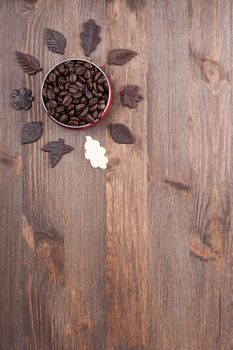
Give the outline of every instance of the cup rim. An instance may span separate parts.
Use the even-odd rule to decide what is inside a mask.
[[[106,74],[99,66],[91,61],[85,59],[79,58],[70,58],[61,61],[55,64],[46,74],[43,80],[41,87],[41,100],[43,107],[49,118],[57,124],[63,127],[73,130],[81,130],[93,127],[94,126],[100,122],[106,115],[107,114],[111,104],[112,100],[112,90],[110,82],[107,75]],[[109,87],[109,92],[108,101],[104,111],[103,112],[101,116],[92,123],[90,123],[80,126],[71,126],[60,122],[50,115],[45,105],[43,95],[43,88],[46,80],[49,74],[58,66],[63,63],[67,62],[70,61],[82,61],[86,63],[89,63],[96,67],[97,67],[98,71],[99,69],[105,77]]]

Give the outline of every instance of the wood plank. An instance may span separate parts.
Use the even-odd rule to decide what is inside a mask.
[[[35,93],[36,99],[33,110],[29,113],[28,120],[42,120],[44,124],[44,135],[37,143],[25,147],[23,155],[23,194],[24,236],[29,232],[28,247],[28,255],[32,262],[29,273],[25,277],[25,305],[29,312],[25,331],[27,335],[30,349],[89,349],[100,348],[104,342],[104,325],[103,321],[104,287],[103,276],[104,260],[105,212],[105,173],[100,170],[94,170],[84,158],[84,143],[86,134],[98,139],[104,144],[104,125],[86,132],[75,132],[59,127],[47,118],[39,99],[42,78],[48,69],[61,60],[72,57],[84,58],[79,36],[83,23],[91,17],[103,27],[102,36],[103,42],[92,56],[93,60],[102,65],[105,59],[104,1],[93,2],[89,1],[44,1],[24,1],[20,13],[24,21],[23,50],[37,56],[44,69],[43,74],[27,78],[27,83]],[[55,168],[51,169],[48,164],[48,155],[39,150],[47,141],[56,140],[60,137],[64,138],[66,142],[76,148],[73,152],[65,156]],[[46,27],[58,30],[65,34],[68,43],[65,55],[60,56],[50,52],[42,42],[43,32]]]
[[[148,290],[148,251],[147,212],[147,144],[146,140],[147,134],[147,73],[148,65],[146,29],[147,25],[147,6],[145,1],[108,1],[106,10],[108,34],[107,40],[107,46],[109,50],[117,48],[125,48],[132,49],[138,52],[138,56],[124,66],[111,66],[107,68],[114,88],[114,99],[109,122],[118,122],[125,123],[136,136],[136,145],[120,145],[115,143],[106,132],[107,147],[109,151],[112,167],[107,171],[106,184],[107,208],[107,255],[106,278],[106,330],[107,334],[105,349],[146,349],[148,322],[147,304]],[[119,99],[119,93],[126,84],[135,84],[140,86],[145,97],[135,110],[121,106]]]
[[[231,92],[228,73],[231,69],[231,47],[232,41],[230,27],[232,19],[230,15],[230,1],[210,1],[189,1],[190,82],[189,86],[190,96],[189,100],[191,135],[191,152],[193,179],[192,204],[192,221],[190,242],[191,262],[191,278],[192,291],[190,303],[190,326],[191,348],[198,349],[232,349],[231,336],[227,332],[228,326],[226,322],[227,310],[223,307],[230,296],[230,289],[225,290],[224,280],[228,279],[227,275],[231,273],[232,259],[230,252],[231,235],[230,230],[230,150],[230,104]]]
[[[1,110],[0,119],[1,124],[0,133],[0,238],[0,281],[1,285],[0,296],[0,349],[15,349],[17,344],[23,344],[24,339],[21,337],[23,329],[23,311],[21,307],[23,301],[22,288],[22,277],[20,273],[22,261],[22,244],[21,229],[22,207],[22,157],[20,141],[20,136],[23,112],[17,112],[10,107],[9,95],[11,90],[17,87],[22,87],[22,82],[17,72],[17,68],[15,64],[14,53],[17,44],[21,43],[22,36],[21,31],[22,26],[20,18],[16,18],[16,8],[14,2],[10,2],[3,0],[0,5],[0,18],[3,29],[0,34],[1,46],[0,50],[1,54],[0,76],[1,82],[1,93],[0,106]]]
[[[148,146],[148,223],[150,252],[149,253],[150,272],[149,313],[150,333],[149,342],[146,349],[167,350],[189,349],[189,336],[190,330],[187,322],[190,290],[188,240],[190,223],[190,211],[192,184],[192,175],[189,154],[189,128],[188,95],[188,83],[189,79],[188,70],[189,59],[188,52],[188,2],[184,0],[176,2],[169,0],[151,1],[149,11],[149,47],[148,58],[149,62],[148,77],[148,113],[147,124],[148,134],[147,138]]]

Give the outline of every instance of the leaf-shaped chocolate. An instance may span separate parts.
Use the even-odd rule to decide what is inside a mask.
[[[123,65],[127,63],[133,58],[137,55],[137,52],[131,50],[125,49],[116,49],[111,51],[110,50],[108,63],[110,64],[119,65]]]
[[[81,44],[81,45],[84,50],[86,56],[89,56],[91,53],[92,52],[96,50],[97,46],[101,41],[101,39],[99,35],[101,30],[101,27],[95,23],[96,22],[92,19],[89,19],[89,21],[83,24],[83,27],[84,31],[80,33],[80,37],[82,41]]]
[[[126,125],[119,123],[114,123],[116,124],[111,124],[109,125],[110,131],[111,136],[114,141],[121,144],[131,144],[135,142],[135,139],[133,135]]]
[[[17,110],[23,110],[21,109],[27,110],[31,108],[32,106],[32,102],[34,99],[33,95],[32,97],[32,92],[31,90],[26,88],[21,88],[23,89],[14,89],[11,93],[10,97],[11,101],[11,106]]]
[[[121,98],[120,98],[122,103],[124,106],[128,106],[131,108],[136,108],[136,102],[139,102],[143,100],[143,96],[139,91],[139,86],[135,85],[127,85],[120,93]]]
[[[60,54],[64,54],[65,52],[66,43],[66,39],[64,36],[64,35],[57,31],[47,28],[45,32],[47,46],[50,51]]]
[[[21,53],[23,52],[16,51],[16,58],[18,62],[21,66],[24,71],[30,75],[33,75],[42,70],[38,61],[35,57],[31,56],[32,55]]]
[[[57,141],[53,141],[46,144],[42,149],[42,150],[46,152],[50,152],[50,161],[51,167],[53,167],[59,162],[63,155],[72,151],[73,149],[73,147],[66,145],[64,139],[60,139]]]
[[[42,133],[42,127],[43,123],[40,121],[38,122],[30,122],[24,125],[22,132],[22,144],[24,144],[31,143],[36,141],[41,137]]]

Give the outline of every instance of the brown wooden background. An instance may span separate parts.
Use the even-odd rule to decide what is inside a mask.
[[[233,147],[231,130],[232,108],[231,98],[233,31],[233,2],[227,0],[0,0],[0,60],[1,97],[0,102],[0,286],[1,313],[0,318],[0,350],[233,350],[233,255],[231,223]],[[68,43],[64,58],[83,57],[79,35],[83,23],[91,17],[102,26],[102,43],[90,58],[99,65],[105,65],[114,89],[114,99],[109,118],[98,126],[88,131],[78,132],[67,131],[48,120],[42,108],[39,95],[42,79],[47,70],[64,57],[50,52],[42,42],[43,32],[47,26],[65,33]],[[107,171],[93,169],[84,157],[85,134],[97,138],[107,150],[111,165]],[[44,144],[61,137],[76,150],[64,157],[53,170],[48,165],[48,155],[39,150]],[[28,112],[17,112],[9,106],[9,96],[11,89],[23,87],[31,88],[35,97],[33,108]],[[141,85],[145,98],[135,111],[121,106],[118,93],[126,83]],[[138,139],[135,145],[118,145],[111,140],[107,127],[110,122],[123,122],[129,126]],[[27,76],[15,62],[14,51],[19,50],[37,56],[45,71],[33,77]],[[23,123],[37,120],[44,121],[44,135],[37,143],[21,147],[20,138]],[[131,48],[140,54],[126,65],[121,67],[106,65],[108,51],[115,48]]]

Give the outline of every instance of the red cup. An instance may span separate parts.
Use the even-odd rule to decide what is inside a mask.
[[[69,129],[78,130],[86,129],[92,127],[96,125],[103,120],[103,119],[107,114],[109,110],[112,100],[112,90],[110,82],[107,76],[103,70],[98,66],[94,63],[90,61],[84,59],[80,59],[74,58],[75,59],[70,59],[64,60],[55,65],[49,70],[44,79],[42,84],[41,93],[41,100],[44,108],[48,116],[56,123],[61,126]],[[108,84],[109,90],[109,94],[108,101],[106,107],[101,116],[92,123],[87,124],[80,126],[71,126],[61,123],[49,114],[44,102],[43,95],[43,89],[45,81],[50,73],[58,66],[63,63],[65,62],[69,62],[70,61],[82,61],[86,63],[89,63],[96,67],[97,67],[97,69],[101,71],[105,77]]]

